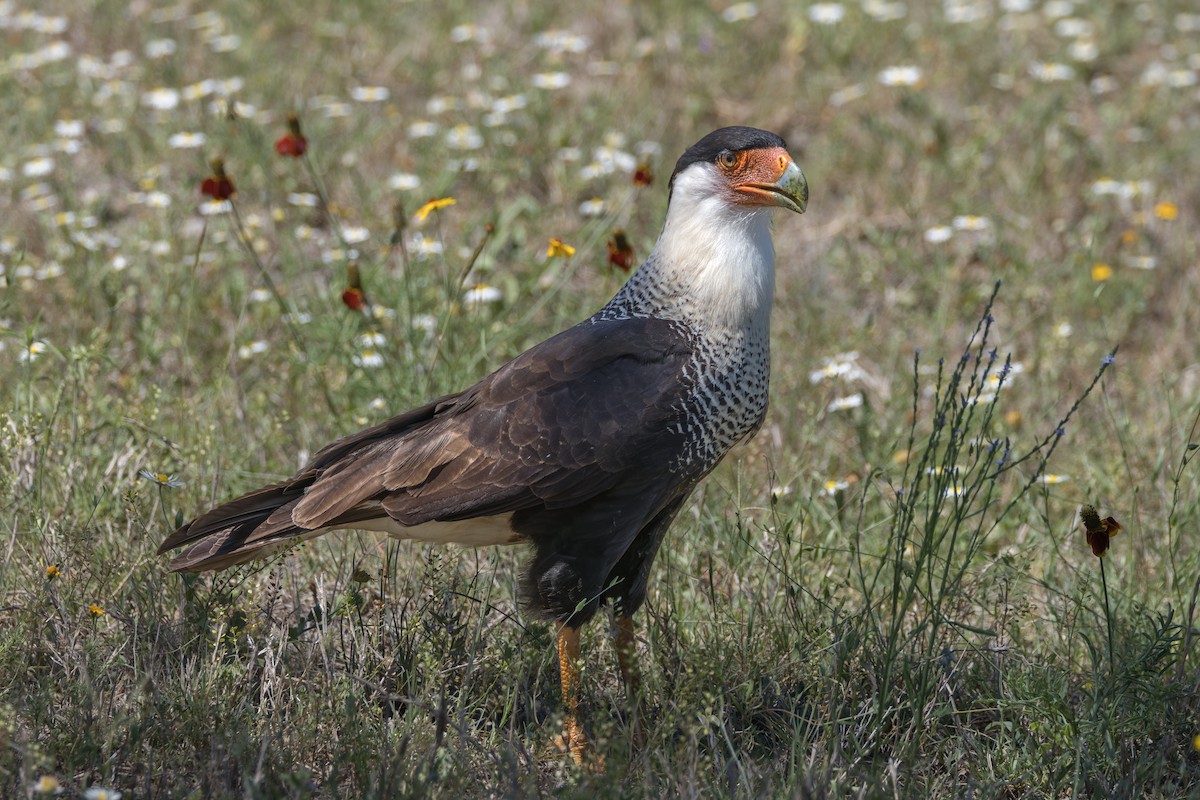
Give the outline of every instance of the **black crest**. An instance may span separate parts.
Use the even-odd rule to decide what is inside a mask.
[[[694,163],[703,162],[713,163],[721,152],[726,151],[735,152],[748,149],[779,147],[786,147],[786,142],[776,134],[763,130],[745,126],[732,126],[716,130],[705,136],[685,151],[678,160],[670,179],[670,186],[672,186],[676,175]]]

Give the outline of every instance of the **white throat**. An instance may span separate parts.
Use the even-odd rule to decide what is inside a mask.
[[[732,204],[720,190],[708,169],[692,167],[676,176],[666,220],[653,252],[614,301],[627,300],[655,315],[681,319],[703,328],[768,334],[775,279],[773,244],[771,234],[771,208]]]

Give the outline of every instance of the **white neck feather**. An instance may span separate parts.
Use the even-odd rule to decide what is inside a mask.
[[[713,184],[713,176],[694,167],[677,175],[665,223],[653,252],[615,300],[628,300],[652,313],[680,319],[714,330],[768,333],[774,286],[774,255],[769,208],[735,205]]]

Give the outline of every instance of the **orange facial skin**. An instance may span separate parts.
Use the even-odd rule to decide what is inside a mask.
[[[716,165],[726,176],[734,193],[733,202],[740,205],[761,206],[783,206],[802,211],[807,202],[807,188],[794,165],[790,154],[782,147],[746,150],[734,153],[723,153],[716,159]]]

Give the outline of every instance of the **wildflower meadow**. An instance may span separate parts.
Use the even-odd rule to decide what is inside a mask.
[[[0,796],[84,798],[713,797],[1200,797],[1200,184],[1200,9],[1187,0],[887,0],[621,3],[321,2],[306,4],[0,0]],[[553,627],[523,614],[517,595],[523,548],[441,548],[368,534],[333,534],[274,559],[216,574],[172,575],[156,548],[175,527],[216,502],[293,473],[322,444],[466,385],[601,306],[652,248],[663,218],[674,159],[705,132],[736,123],[781,133],[812,188],[808,212],[778,225],[771,410],[763,430],[709,477],[675,523],[656,562],[635,642],[645,672],[641,697],[625,698],[606,623],[587,628],[582,693],[600,763],[578,769],[552,742],[562,718]]]

